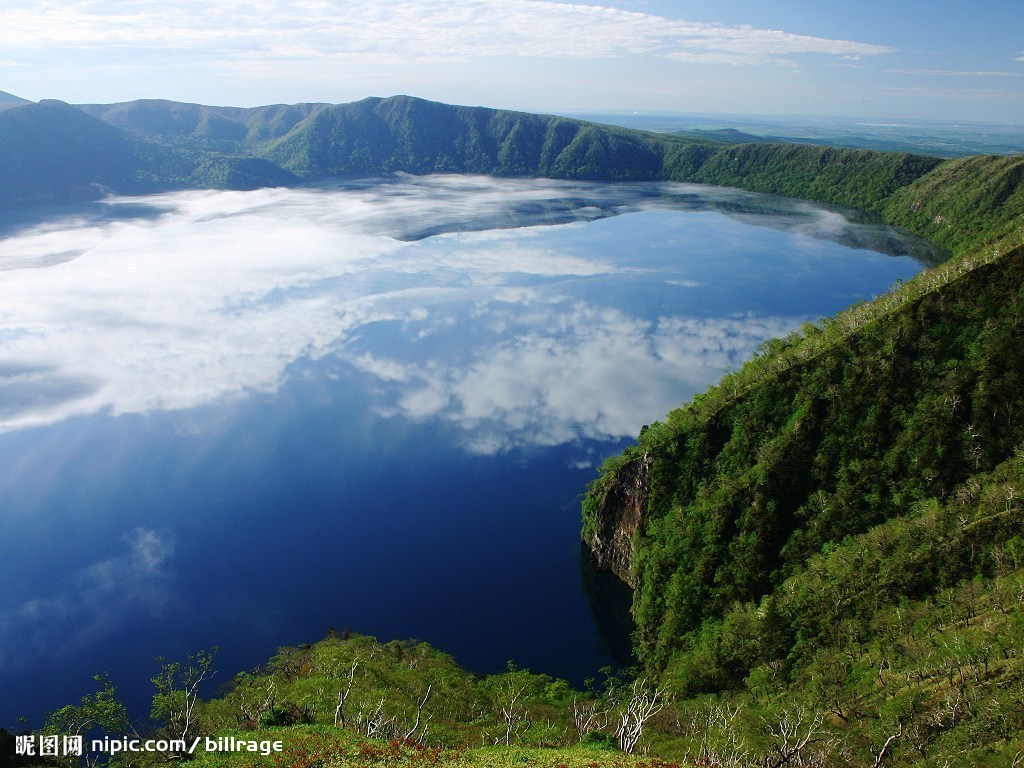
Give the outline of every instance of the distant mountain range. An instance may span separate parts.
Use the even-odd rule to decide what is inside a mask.
[[[0,90],[0,108],[14,104],[21,104],[32,103],[27,100],[9,93]]]
[[[603,125],[575,119],[477,107],[452,106],[402,95],[337,105],[325,104],[278,105],[253,108],[215,107],[158,100],[142,100],[117,104],[72,106],[58,101],[12,102],[0,112],[0,204],[19,205],[97,198],[109,192],[128,194],[201,187],[245,189],[330,178],[375,176],[398,172],[420,174],[441,172],[602,180],[678,180],[731,184],[730,164],[740,161],[748,144],[737,144],[739,134],[680,136]],[[795,158],[789,144],[774,146],[802,164],[833,166],[841,153],[844,178],[863,176],[856,185],[895,188],[933,168],[938,159],[803,147]],[[807,184],[778,183],[762,178],[753,188],[856,206],[866,202],[848,189],[803,189]]]
[[[9,207],[98,199],[110,193],[129,195],[190,188],[248,189],[397,173],[458,173],[614,181],[669,180],[730,186],[869,211],[947,247],[964,245],[992,226],[1008,226],[1020,194],[1021,158],[972,157],[947,160],[919,154],[760,141],[738,131],[695,132],[685,135],[624,128],[564,117],[443,104],[407,96],[364,99],[355,103],[279,105],[250,108],[218,107],[159,100],[73,106],[60,101],[29,102],[7,94],[0,112],[0,206]],[[941,207],[953,187],[958,195],[989,196],[966,207]],[[986,219],[975,226],[950,226],[967,209]]]
[[[577,120],[480,108],[455,107],[401,96],[339,105],[309,104],[242,109],[148,100],[120,104],[72,106],[62,102],[14,103],[0,111],[0,203],[14,205],[96,198],[110,191],[127,194],[193,187],[244,189],[294,183],[304,179],[381,175],[398,171],[413,173],[450,172],[605,179],[652,179],[662,177],[668,148],[693,146],[688,142],[626,129],[603,127]]]

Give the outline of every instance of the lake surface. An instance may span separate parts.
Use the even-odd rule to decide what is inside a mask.
[[[413,637],[429,641],[478,673],[502,670],[506,661],[578,682],[614,659],[603,628],[616,622],[591,610],[584,585],[594,583],[580,562],[578,497],[604,457],[618,451],[642,428],[740,364],[761,341],[874,295],[919,271],[920,243],[808,204],[722,189],[675,184],[595,184],[439,176],[398,178],[305,189],[182,193],[107,201],[4,224],[0,239],[0,726],[70,703],[93,689],[91,674],[106,670],[140,716],[145,714],[157,655],[173,659],[219,644],[218,681],[265,661],[278,646],[316,641],[333,626],[388,639]]]

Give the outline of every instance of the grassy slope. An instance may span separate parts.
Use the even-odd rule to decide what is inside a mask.
[[[275,728],[236,733],[238,738],[283,742],[284,749],[280,754],[267,757],[244,755],[205,754],[189,764],[201,768],[231,768],[242,765],[255,768],[286,766],[290,768],[322,768],[326,766],[378,768],[394,767],[417,768],[431,766],[458,768],[506,768],[534,766],[538,768],[595,768],[599,766],[611,768],[674,768],[677,764],[656,759],[610,752],[599,747],[578,746],[561,748],[485,747],[466,749],[450,749],[432,748],[396,741],[386,742],[364,738],[353,733],[321,726],[303,726],[292,728]]]

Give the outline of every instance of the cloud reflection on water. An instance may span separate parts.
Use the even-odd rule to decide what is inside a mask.
[[[857,228],[836,214],[746,193],[681,185],[605,185],[466,177],[429,177],[338,185],[329,189],[270,189],[251,192],[187,192],[110,202],[110,217],[61,219],[17,231],[0,241],[0,383],[0,424],[7,428],[46,425],[74,416],[187,409],[256,392],[273,393],[286,381],[293,363],[335,355],[387,385],[392,399],[380,403],[379,411],[415,419],[441,417],[465,429],[468,449],[486,453],[523,445],[551,445],[578,438],[610,438],[636,433],[638,418],[657,416],[746,356],[763,338],[784,332],[804,317],[688,316],[685,311],[647,319],[575,294],[568,282],[637,271],[638,266],[604,253],[573,253],[552,242],[541,228],[493,229],[533,223],[568,223],[653,207],[721,211],[799,233],[856,241]],[[366,333],[391,323],[401,328],[403,350],[365,344]],[[698,292],[704,283],[676,273],[665,282]],[[465,339],[453,337],[455,327],[473,329]]]
[[[662,414],[680,400],[680,393],[698,391],[718,379],[725,368],[740,364],[764,338],[785,333],[793,326],[793,319],[738,316],[719,318],[666,317],[652,323],[618,311],[577,302],[569,306],[560,304],[525,313],[523,319],[508,319],[506,339],[478,352],[460,366],[412,365],[366,353],[350,360],[361,370],[398,387],[389,412],[415,420],[442,418],[461,427],[465,435],[464,446],[473,453],[492,454],[519,447],[556,445],[580,439],[600,440],[636,434],[639,418]]]
[[[169,565],[174,553],[174,540],[170,534],[140,527],[125,534],[121,541],[124,551],[111,557],[91,563],[77,570],[50,594],[34,595],[8,611],[0,612],[0,668],[9,673],[32,667],[42,659],[59,664],[77,660],[77,651],[103,639],[107,634],[117,630],[126,619],[137,614],[157,615],[172,597],[173,572]]]

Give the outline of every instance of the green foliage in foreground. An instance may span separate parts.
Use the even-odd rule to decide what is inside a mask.
[[[659,687],[611,678],[599,690],[573,691],[565,683],[518,669],[487,677],[470,676],[439,651],[417,642],[380,643],[369,637],[332,635],[313,645],[282,649],[264,669],[237,675],[217,698],[195,701],[195,717],[186,738],[203,740],[194,754],[119,754],[109,765],[136,767],[186,761],[198,767],[513,766],[587,767],[754,766],[1011,766],[1021,759],[1024,733],[1024,535],[1020,524],[1024,511],[1016,490],[1024,481],[1024,449],[1011,460],[961,486],[948,504],[927,503],[914,513],[823,551],[774,595],[759,602],[734,605],[721,620],[708,622]],[[109,682],[101,680],[101,690],[54,714],[44,731],[64,734],[88,720],[106,734],[166,738],[181,736],[181,701],[167,709],[166,686],[156,692],[167,716],[145,725],[127,723]],[[622,752],[617,736],[640,692],[651,702],[635,755]],[[252,747],[206,751],[206,739],[252,743]],[[702,695],[686,691],[708,680],[720,693]],[[898,586],[906,582],[917,597],[898,596]],[[58,760],[20,765],[70,765]]]
[[[674,768],[679,764],[656,759],[610,752],[600,746],[582,745],[561,748],[489,747],[445,749],[407,742],[372,740],[351,732],[340,731],[322,726],[298,726],[291,728],[271,728],[236,734],[241,738],[265,741],[281,740],[285,749],[278,755],[266,757],[235,753],[230,755],[209,753],[190,763],[197,768],[277,768],[282,765],[291,768],[324,768],[356,766],[370,768],[426,768],[434,766],[457,768],[580,768]]]
[[[222,687],[220,696],[203,701],[200,685],[214,676],[214,652],[199,652],[182,663],[161,661],[149,720],[131,719],[109,680],[97,676],[100,690],[50,714],[40,734],[84,735],[87,740],[156,739],[171,743],[164,752],[126,752],[91,756],[118,766],[151,765],[173,760],[199,760],[196,765],[346,765],[362,759],[371,764],[447,764],[460,765],[530,763],[584,765],[606,755],[605,765],[642,765],[624,754],[646,750],[645,732],[648,721],[665,707],[665,694],[641,681],[629,681],[605,673],[602,686],[575,692],[566,682],[508,665],[507,671],[482,677],[468,673],[442,652],[417,641],[381,643],[371,637],[332,633],[316,644],[280,649],[264,668],[239,674]],[[274,738],[285,742],[284,754],[269,749],[255,750],[266,754],[205,754],[206,738],[232,737],[253,742]],[[198,742],[197,752],[181,746]]]

